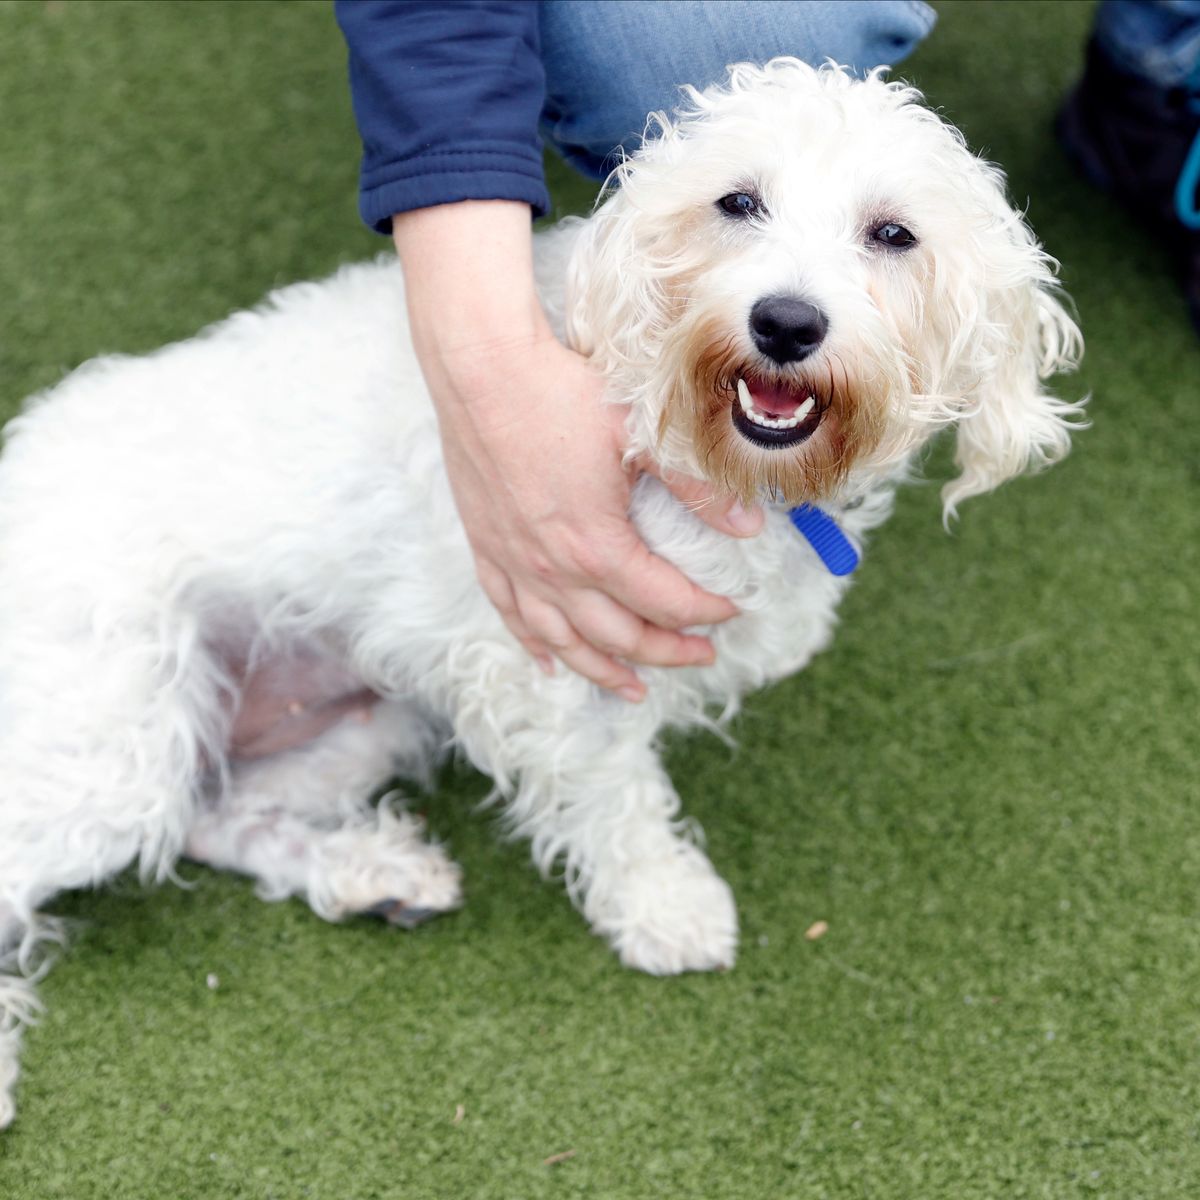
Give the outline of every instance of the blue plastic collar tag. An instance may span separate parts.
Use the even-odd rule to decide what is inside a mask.
[[[789,510],[789,516],[796,529],[805,537],[828,570],[835,576],[843,576],[852,573],[859,564],[859,554],[831,516],[814,506],[803,504]]]

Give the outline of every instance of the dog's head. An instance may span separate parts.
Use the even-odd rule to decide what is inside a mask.
[[[748,500],[768,493],[790,502],[819,501],[895,468],[939,427],[957,421],[959,477],[943,490],[946,510],[1022,471],[1062,457],[1077,408],[1045,394],[1043,379],[1074,364],[1081,348],[1078,330],[1059,302],[1050,260],[1006,199],[1002,173],[969,153],[959,133],[922,105],[917,91],[874,74],[863,81],[832,65],[816,70],[791,58],[733,67],[724,87],[685,91],[690,105],[671,119],[656,113],[643,147],[614,172],[611,193],[580,236],[568,278],[568,330],[572,343],[612,377],[615,393],[632,401],[631,431],[636,451],[648,450],[667,466],[702,476]]]

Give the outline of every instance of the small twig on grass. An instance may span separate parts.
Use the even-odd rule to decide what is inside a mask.
[[[873,987],[882,987],[884,982],[856,969],[827,951],[822,957],[826,961],[849,978],[857,982]]]
[[[543,1160],[543,1165],[551,1166],[559,1164],[575,1157],[577,1153],[577,1149],[571,1149],[549,1156]]]
[[[935,671],[946,671],[965,665],[975,665],[1011,656],[1044,639],[1046,634],[1040,631],[1034,631],[1008,643],[976,649],[950,658],[927,661],[927,669]]]

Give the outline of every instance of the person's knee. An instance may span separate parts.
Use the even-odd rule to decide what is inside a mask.
[[[934,11],[920,0],[877,0],[855,3],[833,0],[758,0],[754,3],[709,2],[705,0],[626,0],[619,4],[593,0],[548,0],[541,8],[541,38],[547,81],[547,101],[543,116],[543,131],[568,159],[596,174],[615,147],[636,145],[648,112],[676,105],[680,83],[702,87],[722,78],[727,64],[739,61],[763,62],[779,55],[793,55],[816,65],[830,58],[860,71],[900,61],[910,53],[934,24]]]

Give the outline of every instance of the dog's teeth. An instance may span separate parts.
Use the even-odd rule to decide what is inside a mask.
[[[782,419],[769,417],[757,410],[748,386],[743,378],[738,378],[736,386],[739,402],[743,412],[748,419],[763,427],[773,429],[789,429],[794,428],[804,421],[816,405],[816,396],[810,396],[801,404],[790,418]]]
[[[754,408],[752,396],[744,379],[738,377],[737,384],[737,393],[742,410],[749,416],[754,415]]]

